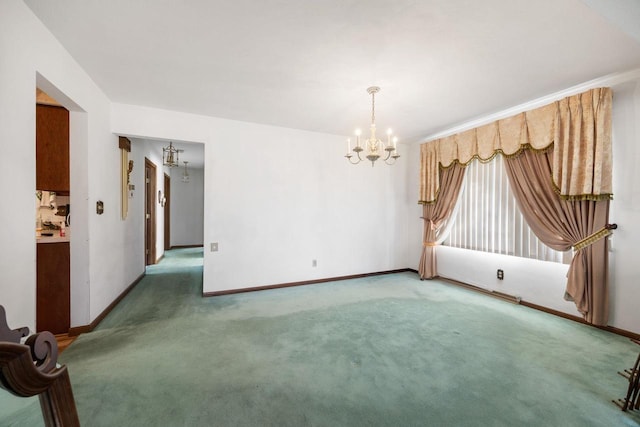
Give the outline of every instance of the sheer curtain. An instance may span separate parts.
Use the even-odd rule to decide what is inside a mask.
[[[560,263],[568,262],[570,257],[545,245],[535,234],[528,225],[516,202],[504,165],[504,156],[498,154],[494,159],[488,162],[473,161],[468,165],[458,203],[450,220],[450,232],[443,245],[460,248]]]

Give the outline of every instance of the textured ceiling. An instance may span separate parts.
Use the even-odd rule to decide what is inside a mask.
[[[143,1],[139,0],[25,0],[27,4],[101,88],[112,101],[342,135],[350,134],[355,127],[368,127],[371,101],[365,89],[374,84],[383,88],[376,98],[377,127],[392,127],[403,141],[414,141],[470,119],[501,110],[607,74],[640,67],[640,44],[633,17],[640,17],[638,1],[572,0],[234,0]]]

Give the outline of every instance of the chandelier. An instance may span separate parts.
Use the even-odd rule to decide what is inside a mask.
[[[351,150],[351,140],[347,139],[347,153],[345,156],[351,164],[358,164],[363,160],[360,155],[361,152],[366,150],[366,158],[371,162],[373,167],[376,160],[380,158],[384,151],[386,151],[386,156],[383,160],[386,164],[390,165],[394,164],[397,158],[401,156],[397,154],[397,137],[391,137],[392,133],[391,129],[387,129],[387,142],[385,146],[382,140],[376,138],[375,113],[375,94],[381,91],[379,87],[373,86],[366,89],[372,98],[372,108],[371,119],[370,136],[364,142],[364,149],[360,143],[360,137],[361,133],[360,129],[356,129],[355,133],[356,139],[356,146]],[[352,161],[353,153],[357,154],[357,161]]]
[[[179,153],[185,151],[181,149],[177,149],[173,146],[171,141],[169,147],[163,147],[163,166],[174,167],[179,166]]]

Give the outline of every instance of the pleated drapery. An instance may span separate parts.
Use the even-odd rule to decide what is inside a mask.
[[[586,320],[597,325],[605,325],[608,317],[608,257],[605,225],[608,221],[609,201],[612,197],[611,115],[612,93],[610,88],[598,88],[554,102],[548,105],[457,134],[422,144],[420,152],[420,186],[419,203],[424,205],[424,248],[420,264],[421,278],[436,276],[435,248],[430,245],[436,240],[440,211],[450,203],[449,193],[460,189],[448,188],[451,184],[449,175],[443,172],[468,163],[476,158],[487,161],[499,154],[504,154],[507,159],[510,181],[523,214],[537,237],[553,249],[565,251],[572,247],[576,250],[569,270],[565,297],[574,301]]]
[[[439,176],[439,167],[449,167],[454,161],[465,165],[475,158],[487,161],[500,152],[510,157],[528,146],[539,151],[554,144],[555,152],[552,167],[553,184],[557,192],[567,199],[609,200],[612,194],[611,119],[612,94],[610,88],[599,88],[566,98],[548,105],[457,134],[421,144],[421,162],[419,203],[430,203],[437,199],[440,187]]]
[[[606,325],[608,318],[608,261],[607,240],[608,230],[602,233],[608,221],[609,200],[562,200],[556,192],[550,180],[553,157],[553,151],[541,152],[526,150],[519,155],[506,159],[505,166],[511,186],[520,209],[530,227],[541,241],[551,248],[562,251],[576,248],[568,271],[565,298],[575,302],[577,308],[588,322],[598,325]]]
[[[423,250],[419,265],[419,274],[422,279],[429,279],[437,276],[436,247],[438,240],[442,238],[441,233],[445,222],[451,215],[454,209],[464,179],[465,167],[459,164],[454,164],[446,169],[440,168],[439,179],[442,184],[441,190],[438,198],[434,203],[423,204],[423,218],[424,222],[423,241]]]

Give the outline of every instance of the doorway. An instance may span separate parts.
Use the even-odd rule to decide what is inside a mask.
[[[164,196],[163,200],[164,214],[164,251],[171,249],[170,231],[171,191],[171,180],[169,175],[165,173],[164,176]]]
[[[156,213],[155,208],[156,186],[156,165],[147,158],[145,158],[145,265],[152,265],[156,263]]]
[[[36,87],[36,188],[39,199],[36,204],[36,229],[39,233],[36,242],[36,331],[49,331],[55,334],[66,334],[70,328],[71,307],[70,260],[70,244],[64,229],[69,206],[70,184],[70,167],[69,156],[70,124],[69,111],[46,93]]]

